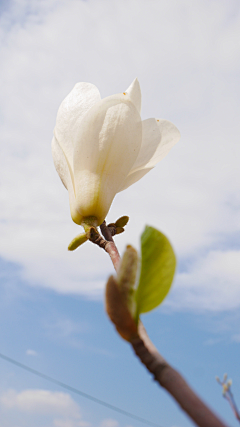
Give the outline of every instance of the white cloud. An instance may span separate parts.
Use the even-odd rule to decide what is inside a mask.
[[[232,341],[239,343],[240,343],[240,334],[236,334],[232,336]]]
[[[29,349],[26,351],[26,355],[33,356],[37,356],[37,352],[35,350]]]
[[[0,256],[22,266],[21,275],[29,284],[42,286],[64,293],[80,293],[94,297],[100,294],[112,267],[106,255],[88,242],[75,253],[67,253],[67,245],[80,229],[71,222],[67,195],[53,167],[50,150],[51,137],[59,104],[77,81],[89,81],[96,84],[104,96],[124,90],[137,75],[143,89],[143,118],[157,116],[172,120],[180,129],[183,138],[165,160],[139,183],[116,197],[108,217],[111,222],[123,214],[130,214],[130,221],[125,234],[117,237],[120,249],[127,243],[138,245],[139,235],[146,223],[156,226],[169,236],[181,261],[191,258],[193,262],[185,272],[179,275],[172,298],[172,306],[187,308],[204,308],[210,310],[228,309],[240,306],[240,297],[237,285],[240,275],[236,264],[238,251],[232,250],[230,239],[240,231],[239,126],[240,13],[234,2],[198,0],[191,5],[188,0],[163,2],[151,1],[151,7],[143,0],[125,2],[61,0],[43,1],[14,0],[9,12],[2,13],[1,31],[0,77],[2,84],[1,113],[2,137],[0,164],[0,231],[1,235]],[[224,251],[219,251],[219,241],[223,238],[229,242]],[[230,292],[224,290],[226,282]],[[177,305],[177,295],[182,303]],[[222,274],[218,273],[218,261]]]
[[[46,425],[54,427],[91,427],[90,423],[85,421],[81,418],[81,414],[79,406],[71,397],[68,393],[54,392],[46,390],[34,389],[25,390],[18,392],[15,390],[11,389],[0,394],[0,404],[1,418],[10,427],[17,425],[25,427],[35,425]]]
[[[172,295],[166,303],[171,305],[180,310],[184,308],[192,309],[195,311],[205,309],[214,311],[225,310],[232,310],[240,306],[240,288],[239,284],[240,272],[240,251],[211,251],[204,257],[200,258],[193,263],[187,273],[179,273],[176,280],[176,286],[173,290]]]
[[[117,420],[113,419],[105,419],[101,422],[100,427],[119,427],[119,424]]]
[[[212,345],[218,344],[223,341],[221,338],[211,338],[207,340],[204,342],[204,345],[210,346],[214,346]]]
[[[22,412],[27,413],[31,413],[45,415],[55,415],[70,416],[77,419],[81,417],[78,404],[73,400],[69,394],[60,392],[54,392],[46,390],[36,389],[30,389],[28,390],[24,390],[18,393],[14,390],[9,390],[0,396],[0,402],[2,406],[8,409],[16,409]]]
[[[66,420],[60,419],[55,419],[53,423],[54,425],[54,427],[88,427],[92,424],[82,421],[78,421],[70,419],[64,419]]]
[[[45,326],[51,335],[55,336],[62,338],[67,338],[77,334],[84,333],[88,332],[90,327],[88,324],[83,322],[79,323],[73,322],[72,320],[65,318],[57,320],[53,323],[47,322],[46,321]]]

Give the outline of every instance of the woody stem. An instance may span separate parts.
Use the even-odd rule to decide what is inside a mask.
[[[172,367],[168,363],[161,355],[150,340],[141,322],[139,322],[138,336],[131,340],[130,343],[136,355],[154,377],[155,381],[162,387],[165,388],[190,418],[200,427],[227,427],[207,406],[195,393],[180,374]],[[120,256],[114,242],[107,229],[106,223],[101,224],[101,231],[106,240],[103,239],[105,243],[104,250],[109,254],[114,266],[117,271],[120,260]]]

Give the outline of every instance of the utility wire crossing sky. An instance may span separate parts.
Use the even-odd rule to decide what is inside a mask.
[[[75,388],[67,384],[53,378],[47,375],[29,367],[1,353],[0,354],[0,358],[9,362],[31,373],[47,380],[57,385],[74,393],[84,397],[101,405],[111,409],[116,412],[120,413],[145,424],[150,426],[157,427],[164,427],[152,422],[138,416],[122,409],[117,407],[97,398]]]

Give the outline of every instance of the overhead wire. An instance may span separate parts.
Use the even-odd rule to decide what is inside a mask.
[[[84,392],[63,382],[53,378],[24,364],[21,363],[16,360],[5,355],[0,352],[0,358],[35,375],[44,379],[72,392],[92,401],[108,408],[114,411],[153,427],[163,427],[158,424],[138,416],[134,414],[124,410],[116,406],[104,401]]]

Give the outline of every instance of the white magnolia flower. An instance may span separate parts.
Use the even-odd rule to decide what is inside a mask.
[[[117,193],[127,188],[141,178],[163,159],[180,138],[179,130],[170,122],[162,119],[149,119],[141,121],[140,113],[141,107],[141,93],[139,83],[136,78],[125,92],[101,99],[98,89],[90,83],[77,83],[73,89],[61,104],[58,111],[52,146],[52,150],[55,167],[64,185],[69,193],[71,215],[74,222],[80,224],[86,222],[87,218],[92,217],[95,225],[100,225],[104,220],[109,210],[114,197]]]

